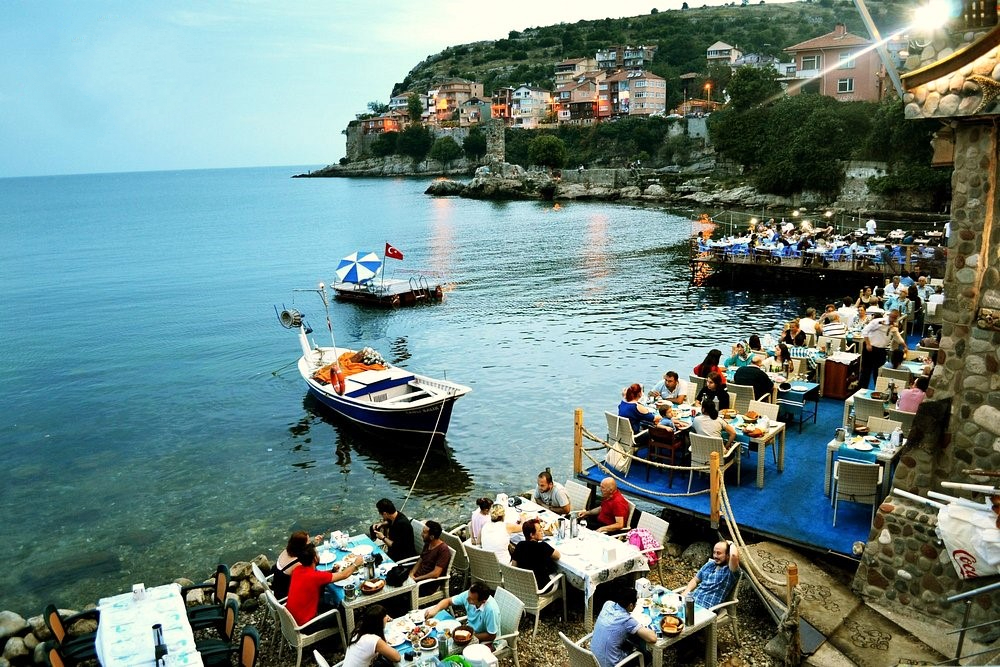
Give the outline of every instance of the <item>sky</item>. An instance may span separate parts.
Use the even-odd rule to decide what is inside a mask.
[[[345,153],[343,128],[372,101],[388,102],[392,88],[418,62],[450,45],[506,37],[510,30],[609,17],[632,16],[679,8],[682,0],[538,2],[533,0],[476,3],[442,0],[382,4],[347,0],[199,0],[0,0],[0,177],[157,170],[284,165],[323,165],[337,162]]]

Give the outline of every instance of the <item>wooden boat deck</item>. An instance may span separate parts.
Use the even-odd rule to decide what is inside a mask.
[[[441,283],[420,278],[411,280],[389,279],[374,281],[361,285],[350,283],[336,283],[332,286],[338,300],[357,302],[375,306],[392,308],[441,301],[445,292]]]

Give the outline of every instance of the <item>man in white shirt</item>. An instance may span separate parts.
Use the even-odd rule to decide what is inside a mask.
[[[861,352],[861,364],[859,384],[861,388],[868,388],[871,378],[881,366],[885,364],[890,343],[900,335],[895,323],[899,318],[899,311],[893,309],[884,317],[873,320],[862,329],[863,342]],[[892,330],[896,330],[896,338],[892,334]]]
[[[875,236],[877,231],[876,221],[873,219],[869,219],[866,224],[866,231],[867,235],[871,236]]]
[[[900,288],[900,276],[893,276],[890,283],[887,284],[884,289],[884,295],[886,299],[893,298],[896,296]]]
[[[854,305],[854,300],[849,297],[845,297],[841,306],[838,310],[839,320],[849,327],[857,318],[858,312]]]
[[[814,308],[811,307],[807,309],[804,317],[800,318],[799,322],[799,326],[801,330],[808,334],[817,334],[816,327],[817,321],[815,318],[816,312]]]
[[[687,382],[679,378],[678,374],[674,371],[669,371],[664,374],[662,381],[656,385],[650,393],[651,397],[669,401],[674,404],[679,405],[684,404],[687,398],[688,389]]]

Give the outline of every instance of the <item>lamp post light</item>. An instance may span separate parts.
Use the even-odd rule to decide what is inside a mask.
[[[712,84],[710,81],[705,83],[704,87],[706,91],[707,95],[707,100],[709,103],[709,108],[711,105],[711,96]]]

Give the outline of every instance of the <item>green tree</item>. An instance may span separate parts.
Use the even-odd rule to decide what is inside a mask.
[[[432,138],[429,130],[420,124],[412,124],[401,133],[397,141],[397,152],[401,154],[409,156],[414,162],[419,162],[425,158],[432,145]]]
[[[380,115],[387,112],[389,109],[389,105],[387,104],[376,101],[371,101],[367,104],[367,108],[373,113],[377,115]]]
[[[377,136],[371,145],[371,152],[377,157],[385,157],[393,154],[397,152],[397,145],[399,136],[399,132],[385,132]]]
[[[407,107],[409,118],[412,123],[420,123],[421,121],[424,106],[420,96],[415,93],[411,93],[407,99]]]
[[[528,155],[532,164],[547,167],[551,170],[560,168],[566,164],[567,152],[565,142],[556,136],[545,134],[531,140],[528,147]]]
[[[443,164],[446,170],[452,161],[459,158],[463,155],[463,150],[453,138],[449,136],[445,136],[437,139],[432,146],[429,153],[429,157]]]
[[[487,153],[487,140],[485,135],[480,127],[475,126],[470,129],[468,136],[463,140],[463,149],[466,155],[473,160],[478,160]]]
[[[739,68],[733,75],[726,89],[729,99],[729,105],[735,112],[744,112],[754,106],[764,103],[773,98],[776,100],[781,93],[781,87],[777,80],[777,72],[772,68],[757,68],[745,66]]]

